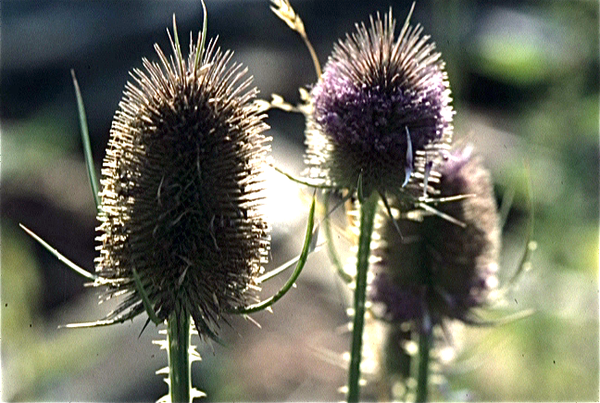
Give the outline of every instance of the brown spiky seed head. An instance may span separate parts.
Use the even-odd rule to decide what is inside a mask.
[[[495,199],[490,174],[483,166],[479,158],[471,154],[471,148],[467,147],[451,153],[439,170],[441,176],[439,187],[441,197],[465,195],[465,199],[440,203],[436,207],[438,211],[461,222],[464,227],[437,215],[425,216],[422,222],[400,220],[399,225],[404,237],[400,237],[392,225],[387,223],[381,232],[386,245],[376,253],[383,259],[377,266],[371,296],[374,301],[383,303],[388,317],[392,321],[422,320],[426,312],[433,319],[433,323],[440,323],[445,318],[453,318],[469,322],[473,321],[473,309],[485,306],[489,301],[490,292],[497,286],[497,275],[501,236]]]
[[[422,193],[425,166],[427,162],[436,160],[451,140],[453,113],[447,76],[441,56],[427,36],[422,35],[423,28],[410,26],[408,17],[397,38],[394,33],[396,23],[390,12],[382,18],[371,19],[370,27],[357,24],[357,31],[336,45],[317,84],[312,88],[310,102],[311,112],[308,117],[306,161],[310,177],[323,179],[335,187],[346,189],[355,189],[360,177],[366,196],[374,190],[383,194],[412,191]],[[406,187],[401,187],[409,175],[411,175]]]
[[[253,101],[257,93],[241,64],[231,64],[231,51],[222,52],[211,40],[200,57],[200,42],[191,45],[187,60],[183,57],[177,40],[171,40],[173,54],[168,60],[158,45],[154,45],[160,62],[143,59],[144,70],[134,69],[131,74],[134,82],[128,82],[111,128],[110,139],[102,169],[99,249],[101,254],[96,260],[96,271],[103,277],[122,281],[108,287],[108,297],[122,295],[119,306],[108,318],[131,318],[145,310],[133,279],[135,269],[158,317],[166,320],[177,306],[192,317],[201,335],[211,334],[225,311],[246,304],[248,288],[255,288],[255,278],[266,261],[270,242],[263,209],[264,195],[264,163],[269,150],[269,139],[262,134],[268,128],[263,121],[264,115]]]

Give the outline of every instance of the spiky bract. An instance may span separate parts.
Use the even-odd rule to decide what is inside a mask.
[[[171,42],[174,54],[168,59],[156,44],[160,63],[143,60],[144,71],[135,68],[131,74],[134,81],[127,84],[113,122],[106,156],[103,163],[100,220],[100,255],[96,260],[97,271],[102,277],[122,280],[120,285],[109,286],[108,297],[122,295],[119,307],[108,318],[131,318],[145,310],[133,279],[135,269],[158,317],[165,320],[178,304],[186,314],[191,314],[201,335],[211,335],[223,313],[229,309],[245,304],[247,291],[266,262],[269,245],[268,226],[263,213],[264,162],[267,157],[269,139],[262,134],[268,128],[263,121],[264,116],[253,102],[258,90],[249,88],[251,80],[240,65],[231,63],[231,51],[221,52],[212,40],[200,56],[199,45],[190,44],[189,58],[184,60],[177,40]]]
[[[462,200],[445,202],[435,206],[439,211],[463,223],[464,227],[436,215],[425,216],[422,223],[400,219],[399,223],[404,239],[400,238],[395,228],[389,223],[382,231],[382,238],[386,245],[377,252],[383,260],[377,265],[371,296],[374,301],[384,303],[387,318],[395,322],[414,320],[420,323],[427,314],[433,324],[440,323],[446,318],[454,318],[469,322],[474,320],[473,309],[484,306],[489,302],[488,295],[498,285],[497,274],[501,238],[497,210],[490,175],[478,158],[472,156],[470,147],[451,153],[439,169],[441,176],[439,186],[440,196],[469,195]]]
[[[311,113],[308,120],[307,137],[308,149],[306,159],[311,177],[322,178],[338,188],[354,189],[361,175],[365,195],[376,189],[381,193],[404,191],[411,189],[422,192],[425,164],[438,158],[440,149],[444,149],[451,140],[453,111],[450,102],[450,92],[444,65],[428,36],[422,36],[422,27],[411,27],[407,19],[398,37],[394,36],[395,22],[390,14],[371,20],[370,28],[357,24],[357,31],[336,45],[318,82],[311,92]],[[412,174],[407,188],[402,188],[407,172]]]

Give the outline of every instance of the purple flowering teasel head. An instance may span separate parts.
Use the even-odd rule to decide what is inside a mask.
[[[367,29],[364,24],[357,25],[357,31],[336,44],[319,80],[311,92],[311,112],[308,116],[306,161],[311,178],[319,178],[338,188],[353,189],[361,176],[364,193],[368,195],[373,191],[397,193],[410,189],[422,193],[427,162],[436,160],[451,141],[453,112],[448,81],[443,62],[428,36],[423,36],[421,26],[409,26],[410,14],[397,38],[394,33],[396,23],[390,12],[382,19],[378,16]],[[437,175],[433,173],[434,182]]]
[[[199,334],[212,336],[223,314],[233,308],[245,305],[249,290],[256,289],[255,280],[267,258],[270,241],[263,203],[265,179],[263,170],[269,149],[268,138],[262,133],[268,128],[263,120],[265,116],[253,101],[257,93],[241,64],[231,64],[231,51],[222,52],[211,39],[203,51],[199,38],[197,46],[191,43],[188,59],[183,58],[176,35],[171,44],[174,54],[169,58],[155,45],[160,63],[143,59],[144,70],[134,69],[113,122],[108,146],[102,169],[99,238],[99,256],[96,260],[96,272],[105,279],[116,280],[108,284],[106,298],[120,296],[120,306],[108,315],[107,320],[130,319],[144,311],[142,296],[134,281],[136,273],[159,319],[165,320],[176,310],[192,316]]]
[[[392,224],[386,224],[381,233],[385,245],[375,252],[382,259],[376,266],[370,296],[372,301],[382,303],[385,311],[385,318],[393,322],[415,321],[420,324],[427,313],[434,324],[440,324],[446,319],[456,319],[469,323],[478,321],[474,309],[485,307],[490,302],[490,295],[498,286],[497,272],[501,241],[501,234],[496,204],[489,172],[483,166],[479,158],[472,155],[471,147],[467,147],[451,152],[438,170],[441,176],[437,186],[441,197],[472,195],[460,200],[441,203],[436,207],[439,211],[463,223],[464,227],[436,215],[423,217],[423,222],[399,220],[399,225],[405,239],[401,239]]]

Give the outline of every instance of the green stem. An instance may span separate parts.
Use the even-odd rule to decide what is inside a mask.
[[[350,362],[348,388],[348,402],[358,402],[360,397],[360,366],[362,359],[362,348],[365,308],[367,280],[367,275],[369,267],[370,247],[372,234],[374,227],[375,214],[379,197],[377,193],[373,192],[361,205],[359,245],[357,259],[357,264],[356,285],[354,293],[354,313]]]
[[[429,370],[430,352],[432,345],[432,334],[430,329],[421,329],[419,332],[419,359],[418,370],[417,391],[416,402],[427,402],[428,398],[428,386]]]
[[[176,403],[184,402],[188,403],[191,402],[191,375],[189,354],[190,338],[190,315],[179,306],[177,306],[173,313],[169,317],[167,323],[168,351],[170,391],[171,402]]]

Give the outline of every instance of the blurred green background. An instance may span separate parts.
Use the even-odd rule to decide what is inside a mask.
[[[533,308],[535,316],[503,327],[461,329],[455,340],[456,360],[444,370],[449,389],[438,396],[491,401],[598,401],[598,282],[599,84],[598,3],[594,1],[420,1],[416,4],[412,22],[422,24],[445,58],[454,96],[456,140],[473,143],[494,175],[498,199],[514,190],[515,196],[505,228],[501,275],[504,280],[514,272],[523,249],[528,209],[525,171],[529,172],[533,189],[536,250],[529,270],[510,294],[503,309],[507,313]],[[101,164],[112,118],[131,68],[140,67],[142,57],[154,58],[153,43],[167,48],[166,28],[175,12],[181,32],[201,30],[200,1],[8,1],[1,2],[1,34],[0,117],[2,121],[1,232],[1,304],[2,401],[155,401],[168,390],[155,371],[166,364],[166,353],[150,342],[160,337],[151,326],[139,337],[145,318],[110,328],[78,330],[56,329],[61,324],[99,319],[111,309],[107,304],[98,306],[97,290],[83,288],[84,280],[58,262],[17,227],[22,222],[82,267],[93,270],[95,225],[94,208],[84,166],[70,69],[75,68],[86,104],[96,166]],[[314,255],[294,290],[274,307],[274,312],[253,315],[263,328],[236,317],[222,331],[227,347],[198,343],[204,361],[193,366],[194,385],[208,393],[207,401],[335,401],[343,398],[338,389],[347,381],[342,358],[350,343],[344,328],[348,301],[323,252]],[[315,83],[315,73],[301,40],[270,12],[268,0],[207,0],[209,37],[219,35],[221,47],[235,49],[235,59],[247,65],[265,99],[274,91],[293,103],[298,102],[298,87]],[[354,29],[354,23],[391,8],[401,24],[410,9],[411,1],[292,1],[324,65],[335,41]],[[298,254],[308,209],[306,192],[278,175],[272,175],[273,240],[271,268]],[[277,164],[294,173],[302,171],[303,117],[272,110],[269,120]],[[285,281],[278,278],[262,292],[266,297]],[[368,386],[362,397],[373,398]]]

